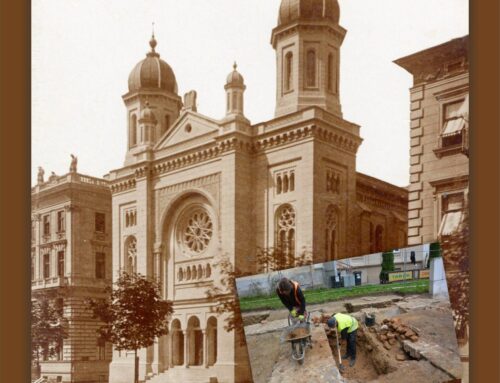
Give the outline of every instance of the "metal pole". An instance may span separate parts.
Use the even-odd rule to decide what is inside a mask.
[[[406,248],[404,248],[402,249],[403,255],[403,284],[406,285]]]

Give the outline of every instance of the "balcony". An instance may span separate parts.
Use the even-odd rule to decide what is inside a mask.
[[[32,288],[32,290],[44,289],[49,288],[54,288],[58,287],[67,286],[68,284],[68,279],[65,277],[49,277],[51,278],[47,278],[35,280],[31,282]]]

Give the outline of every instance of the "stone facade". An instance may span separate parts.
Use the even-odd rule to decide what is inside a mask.
[[[414,82],[410,92],[410,164],[410,179],[408,213],[408,244],[415,244],[433,242],[441,235],[448,235],[457,228],[467,199],[469,179],[469,167],[468,146],[469,134],[468,111],[469,78],[468,43],[468,35],[394,61],[413,75]]]
[[[98,341],[96,330],[99,324],[93,319],[86,302],[88,298],[104,298],[104,288],[110,284],[112,275],[111,254],[111,195],[107,181],[79,174],[75,170],[63,176],[52,175],[45,183],[41,174],[38,184],[32,188],[31,200],[32,208],[31,263],[32,299],[45,298],[55,301],[60,307],[67,322],[66,330],[69,337],[64,340],[62,351],[57,357],[41,362],[41,375],[55,382],[83,382],[88,383],[107,382],[109,366],[112,355],[112,347],[108,344],[102,344]]]
[[[129,76],[129,90],[123,97],[127,112],[128,145],[123,167],[108,174],[112,195],[113,247],[113,279],[123,270],[133,270],[161,281],[163,298],[173,301],[174,313],[170,321],[170,332],[151,347],[140,351],[140,379],[149,378],[151,382],[183,381],[205,382],[214,377],[220,382],[245,382],[250,378],[247,354],[235,333],[224,330],[226,315],[213,313],[218,302],[207,298],[207,290],[220,285],[220,271],[216,264],[225,255],[237,269],[247,274],[260,273],[257,255],[261,249],[279,249],[282,255],[293,262],[301,257],[318,262],[405,246],[407,230],[407,190],[356,172],[356,154],[361,142],[360,127],[342,118],[338,90],[339,51],[345,30],[338,25],[337,1],[294,2],[283,0],[279,24],[272,32],[272,44],[277,53],[278,87],[277,99],[276,116],[272,120],[253,124],[244,116],[244,80],[235,63],[226,80],[226,116],[219,120],[202,115],[196,111],[196,92],[190,91],[181,102],[174,72],[156,51],[157,41],[152,37],[147,57],[137,64]],[[124,383],[130,381],[133,371],[133,354],[114,351],[110,371],[110,383]],[[295,7],[299,2],[302,16],[296,18]],[[316,13],[321,4],[326,11]]]

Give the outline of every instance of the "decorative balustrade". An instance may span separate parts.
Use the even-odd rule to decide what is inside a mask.
[[[196,282],[209,280],[212,276],[212,272],[211,267],[209,263],[196,262],[191,264],[181,265],[176,268],[176,283],[192,283]]]

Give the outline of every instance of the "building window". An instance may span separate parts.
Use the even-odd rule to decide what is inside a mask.
[[[95,213],[95,232],[100,233],[105,233],[105,214],[103,213]]]
[[[295,190],[295,178],[294,171],[285,171],[278,173],[275,175],[276,181],[275,180],[276,190],[276,194],[279,194],[291,192]]]
[[[57,272],[58,277],[64,277],[65,271],[65,252],[63,251],[58,251],[57,256],[58,261],[57,266],[58,270]]]
[[[97,359],[100,360],[105,360],[106,357],[105,352],[106,345],[105,341],[100,338],[97,338]]]
[[[165,120],[164,124],[164,128],[162,134],[165,132],[166,132],[170,125],[170,116],[167,114],[164,119]]]
[[[468,154],[468,114],[469,104],[467,95],[464,99],[447,103],[442,106],[442,128],[439,140],[439,147],[433,151],[439,157],[445,154],[453,154],[461,152]]]
[[[284,91],[287,92],[291,91],[293,87],[293,54],[290,52],[288,52],[285,57],[285,69],[284,78],[285,82]]]
[[[137,242],[136,238],[132,236],[128,238],[125,244],[125,272],[130,273],[128,274],[134,273],[136,272],[137,254]]]
[[[333,55],[331,52],[328,56],[327,67],[327,87],[330,92],[335,92],[334,79],[335,74],[334,73],[335,67]]]
[[[463,217],[464,201],[464,192],[459,192],[461,193],[445,194],[442,197],[442,215],[441,222],[439,230],[439,236],[447,236],[451,235],[456,232],[459,227]]]
[[[294,208],[291,205],[287,204],[279,208],[276,215],[276,249],[278,252],[278,257],[282,258],[278,261],[284,265],[290,265],[295,256],[295,220],[296,216]]]
[[[65,232],[65,213],[64,211],[61,211],[57,212],[57,229],[58,233],[61,233]]]
[[[137,215],[136,210],[130,210],[125,212],[125,226],[128,227],[135,226],[137,223]]]
[[[207,249],[211,241],[213,234],[213,223],[208,213],[203,209],[200,208],[193,210],[187,215],[181,232],[181,236],[184,247],[191,252],[195,254],[199,254]]]
[[[101,252],[97,252],[95,255],[95,278],[98,279],[104,279],[105,277],[105,253]]]
[[[46,278],[50,278],[50,253],[47,253],[43,255],[43,278],[48,279]]]
[[[340,175],[337,173],[331,170],[327,170],[326,175],[326,191],[331,193],[338,194],[340,191],[341,184]]]
[[[50,217],[49,215],[45,215],[44,217],[43,215],[43,235],[45,236],[49,236],[50,234]]]
[[[35,221],[32,220],[31,223],[31,242],[34,243],[36,238],[34,237],[36,236],[35,232],[36,226]]]
[[[307,51],[306,58],[306,87],[316,87],[316,52],[312,49]]]
[[[325,246],[326,260],[330,261],[338,258],[338,216],[336,208],[332,205],[329,205],[326,212],[326,218],[325,241]]]
[[[131,117],[130,122],[130,135],[129,139],[130,143],[130,147],[132,147],[136,145],[137,143],[137,118],[135,114],[134,113]]]
[[[34,281],[35,279],[35,257],[33,256],[31,256],[31,281]]]

